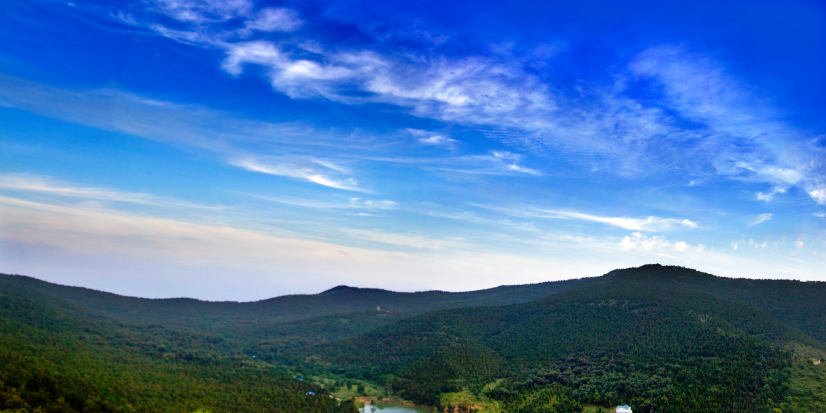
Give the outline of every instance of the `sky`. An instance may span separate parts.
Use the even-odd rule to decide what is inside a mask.
[[[0,272],[135,296],[250,301],[288,294],[316,293],[341,284],[406,291],[438,290],[459,291],[602,275],[610,270],[652,263],[680,265],[727,277],[826,281],[826,49],[826,4],[819,1],[572,2],[304,0],[276,2],[248,0],[6,0],[0,14]]]

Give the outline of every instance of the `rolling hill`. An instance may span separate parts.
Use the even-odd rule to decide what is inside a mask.
[[[826,411],[826,369],[813,364],[812,359],[826,359],[824,324],[826,283],[723,278],[681,267],[650,265],[613,271],[601,277],[457,293],[435,292],[406,293],[340,286],[318,294],[279,297],[252,303],[210,302],[187,299],[149,300],[57,285],[22,276],[0,275],[0,411],[88,412],[257,411],[355,412],[353,401],[331,399],[333,389],[345,382],[355,382],[429,406],[475,408],[488,412],[577,412],[622,403],[631,404],[635,411],[680,412],[797,412]]]
[[[57,300],[57,305],[67,305],[74,309],[80,308],[104,316],[129,322],[140,322],[205,330],[246,325],[262,325],[292,321],[338,313],[373,310],[378,307],[391,312],[412,315],[440,309],[478,306],[503,305],[531,301],[554,293],[578,288],[596,280],[591,278],[510,286],[502,286],[490,289],[458,293],[438,291],[403,293],[379,289],[339,286],[315,295],[289,295],[253,302],[210,302],[186,298],[150,299],[123,296],[85,288],[62,286],[24,276],[0,274],[0,285],[23,292],[51,297]]]

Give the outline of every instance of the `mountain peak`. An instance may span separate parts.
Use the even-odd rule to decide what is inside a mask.
[[[339,285],[324,291],[319,294],[323,294],[336,293],[347,291],[359,290],[358,289],[360,288],[357,287],[353,287],[345,285]]]
[[[718,278],[713,275],[692,269],[680,266],[662,265],[658,264],[646,264],[639,267],[634,267],[614,270],[605,275],[607,278],[628,279],[659,279],[663,280],[670,279],[681,279],[685,280],[690,279],[711,279]]]

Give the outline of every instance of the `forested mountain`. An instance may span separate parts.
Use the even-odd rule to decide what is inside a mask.
[[[580,412],[623,403],[632,405],[635,411],[678,412],[793,412],[826,411],[826,369],[811,362],[826,358],[823,319],[826,308],[826,283],[728,279],[679,267],[649,265],[611,272],[601,277],[460,293],[431,292],[399,293],[383,290],[339,287],[314,295],[280,297],[252,303],[217,303],[185,299],[153,300],[124,297],[86,289],[54,285],[26,277],[0,275],[0,411],[87,412],[192,412],[199,409],[215,412],[256,411],[355,412],[355,405],[340,391],[341,402],[329,396],[345,382],[361,383],[384,394],[393,394],[428,406],[474,408],[487,412]]]
[[[458,293],[438,291],[403,293],[379,289],[341,286],[313,295],[289,295],[253,302],[211,302],[185,298],[159,299],[148,299],[122,296],[85,288],[62,286],[23,276],[0,274],[0,284],[55,298],[61,303],[71,304],[75,308],[83,308],[98,314],[126,321],[151,323],[195,329],[211,329],[242,325],[257,325],[286,322],[337,313],[372,310],[378,307],[391,312],[412,315],[440,309],[492,305],[503,305],[526,302],[558,292],[574,289],[593,281],[597,278],[559,281],[525,285],[503,286],[490,289]]]
[[[440,404],[440,394],[465,389],[503,402],[512,411],[529,411],[537,396],[546,398],[552,411],[581,411],[581,403],[604,405],[628,403],[644,411],[696,412],[703,411],[806,411],[820,399],[792,377],[793,364],[809,363],[803,353],[822,355],[826,345],[816,337],[822,312],[810,313],[799,309],[822,308],[825,296],[810,292],[822,291],[823,283],[729,280],[678,267],[649,266],[612,272],[602,278],[604,282],[519,305],[445,310],[410,318],[353,339],[303,349],[300,358],[314,357],[337,373],[381,381],[407,397],[429,404]],[[807,290],[807,294],[793,295],[799,290]],[[788,324],[774,313],[794,322]],[[798,355],[785,349],[798,349]]]

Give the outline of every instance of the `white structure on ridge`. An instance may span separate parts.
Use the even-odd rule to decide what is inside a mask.
[[[626,405],[616,406],[616,413],[632,413],[632,410],[630,406]]]

